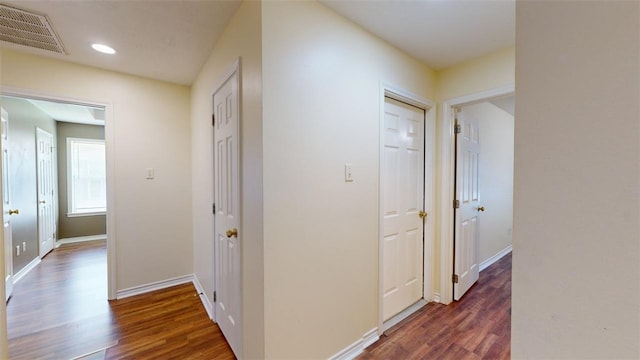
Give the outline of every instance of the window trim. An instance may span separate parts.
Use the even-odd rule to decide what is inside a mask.
[[[105,146],[105,158],[106,156],[106,147],[104,139],[81,138],[75,137],[66,137],[67,179],[66,183],[67,189],[67,217],[71,218],[76,217],[82,217],[106,215],[106,197],[105,200],[105,207],[103,211],[74,212],[73,201],[73,176],[72,153],[72,143],[79,143],[100,144]],[[105,160],[105,186],[106,184],[106,158]]]

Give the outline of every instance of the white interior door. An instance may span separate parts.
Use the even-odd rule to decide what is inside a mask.
[[[215,249],[216,291],[214,295],[215,307],[215,318],[229,344],[237,357],[241,358],[241,298],[240,294],[241,278],[241,264],[240,241],[242,237],[240,232],[239,183],[238,157],[239,145],[238,131],[239,127],[237,74],[233,74],[213,96],[214,113],[214,167]]]
[[[11,204],[9,174],[9,140],[8,136],[9,118],[8,113],[3,109],[1,109],[0,138],[2,153],[2,177],[3,219],[4,251],[5,280],[6,292],[6,301],[11,296],[13,288],[13,265],[12,261],[13,255],[11,215],[17,214],[16,210],[11,208]]]
[[[382,251],[383,273],[383,321],[387,320],[420,300],[423,296],[423,256],[424,223],[421,215],[424,207],[424,110],[411,106],[389,98],[385,98],[383,139],[382,182],[381,186],[382,196],[383,247]]]
[[[480,150],[480,128],[478,119],[460,109],[457,115],[457,122],[459,131],[456,135],[456,200],[459,205],[455,210],[455,240],[454,263],[454,300],[459,300],[464,294],[479,278],[478,250],[479,228],[479,214],[485,209],[480,204],[479,164]]]
[[[36,152],[37,170],[38,210],[39,257],[43,257],[52,250],[54,245],[56,228],[55,223],[55,212],[56,208],[54,200],[55,196],[55,177],[53,145],[53,136],[49,133],[37,127],[36,135],[37,153]]]

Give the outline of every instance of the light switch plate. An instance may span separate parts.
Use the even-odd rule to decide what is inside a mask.
[[[155,169],[153,168],[147,168],[146,171],[146,179],[150,180],[155,178]]]
[[[352,169],[352,164],[348,163],[346,163],[345,166],[345,182],[354,182]]]

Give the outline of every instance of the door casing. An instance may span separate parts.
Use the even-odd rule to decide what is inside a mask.
[[[434,218],[435,202],[435,161],[436,142],[435,105],[432,101],[387,83],[381,81],[379,96],[379,171],[378,178],[380,182],[384,175],[382,167],[384,152],[382,138],[384,130],[385,96],[425,110],[424,139],[425,148],[424,157],[424,169],[425,173],[424,186],[424,210],[428,215],[424,223],[423,272],[423,300],[427,302],[435,300],[433,289],[434,254],[435,224]],[[382,225],[383,227],[382,191],[379,183],[378,214],[378,254],[378,335],[381,335],[389,327],[402,319],[392,318],[386,322],[383,321],[383,250],[384,242]],[[408,317],[412,312],[401,312],[399,316]],[[420,307],[412,307],[411,310],[416,311]]]
[[[439,302],[446,304],[453,302],[453,285],[452,281],[454,249],[454,215],[453,202],[455,198],[455,135],[454,131],[455,121],[455,108],[461,107],[515,94],[515,86],[512,84],[489,90],[447,100],[443,103],[441,113],[441,131],[440,136],[441,140],[440,153],[441,151],[439,219],[440,264],[439,273],[440,277],[439,296]]]

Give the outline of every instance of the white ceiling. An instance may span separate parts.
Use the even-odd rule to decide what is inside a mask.
[[[78,105],[44,100],[32,99],[25,99],[28,101],[53,119],[57,121],[96,125],[104,125],[105,119],[105,111],[103,107],[91,107],[83,105]]]
[[[192,83],[230,19],[239,6],[241,0],[159,1],[129,1],[107,0],[100,1],[42,0],[18,1],[12,0],[3,2],[15,7],[40,13],[48,16],[61,39],[68,54],[64,55],[2,43],[5,47],[101,68],[187,85]],[[389,0],[321,0],[322,3],[437,70],[513,45],[515,41],[515,0],[411,0],[407,1]],[[115,56],[109,56],[95,52],[89,46],[95,42],[105,43],[119,51]]]
[[[435,70],[443,69],[459,63],[515,44],[515,0],[421,0],[395,1],[391,0],[373,1],[351,0],[320,0],[327,6],[381,38],[419,59]]]
[[[512,94],[512,96],[505,97],[492,100],[489,102],[496,106],[513,116],[515,115],[515,98]]]
[[[64,55],[2,43],[3,47],[11,48],[82,64],[187,85],[192,83],[228,22],[239,6],[240,0],[190,1],[115,1],[111,0],[101,1],[39,0],[19,1],[11,0],[2,2],[14,7],[47,15],[60,38],[68,54]],[[118,53],[112,56],[99,53],[91,49],[90,45],[95,42],[105,44],[114,48]]]

